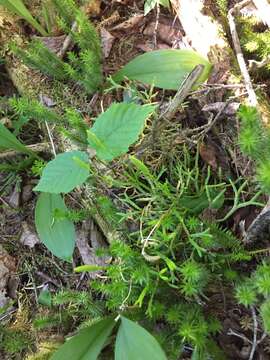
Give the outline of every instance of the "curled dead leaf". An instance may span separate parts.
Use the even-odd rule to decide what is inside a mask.
[[[29,226],[26,222],[22,222],[22,232],[19,240],[21,244],[22,244],[31,248],[33,248],[36,244],[40,243],[39,239],[35,232],[30,230]]]
[[[56,54],[61,50],[63,43],[66,37],[66,35],[59,35],[61,36],[47,37],[36,37],[38,36],[34,37],[39,40],[51,51]]]
[[[104,58],[107,58],[109,55],[115,39],[115,37],[109,32],[104,28],[101,28],[100,33],[101,34],[102,50]]]

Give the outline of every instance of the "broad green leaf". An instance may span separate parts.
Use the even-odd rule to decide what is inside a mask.
[[[75,245],[75,229],[73,224],[70,220],[65,218],[57,219],[54,218],[54,214],[57,209],[63,212],[67,212],[68,210],[61,196],[57,194],[43,193],[38,198],[35,210],[35,223],[38,234],[43,244],[56,256],[70,262],[71,260]]]
[[[79,151],[72,151],[57,155],[56,158],[49,162],[44,169],[40,180],[38,184],[33,190],[37,191],[52,193],[67,193],[73,190],[77,186],[81,185],[89,176],[88,157],[87,153]]]
[[[29,11],[25,6],[22,0],[0,0],[0,5],[5,7],[6,8],[10,11],[23,18],[28,22],[38,31],[44,36],[48,36],[47,32],[46,32],[40,24],[34,19]]]
[[[169,0],[146,0],[144,6],[144,15],[146,16],[156,5],[158,3],[163,6],[166,7],[170,7]]]
[[[132,60],[127,64],[112,77],[115,82],[121,82],[126,77],[130,79],[135,80],[164,89],[178,90],[180,86],[189,73],[194,69],[194,67],[200,64],[205,66],[204,70],[197,83],[203,83],[207,78],[211,69],[211,64],[205,59],[194,51],[188,50],[180,50],[171,49],[167,50],[160,50],[149,52],[139,56]]]
[[[166,356],[156,339],[148,332],[145,329],[134,322],[126,318],[121,316],[121,324],[118,331],[116,340],[115,353],[115,360],[137,360],[141,359],[162,360],[167,360]]]
[[[107,339],[111,333],[113,329],[117,322],[112,318],[106,318],[87,328],[82,330],[76,335],[65,343],[64,345],[60,347],[58,351],[54,354],[50,360],[96,360],[102,349]]]
[[[153,111],[154,111],[155,107],[151,105],[147,105],[143,106],[132,103],[121,103],[117,104],[112,104],[108,109],[108,110],[101,114],[96,120],[93,127],[88,132],[88,142],[91,147],[96,150],[96,154],[99,159],[109,161],[127,152],[130,145],[136,141],[143,130],[146,120]]]
[[[0,123],[0,149],[10,150],[14,150],[20,152],[30,155],[35,156],[35,154],[20,142],[4,125]]]

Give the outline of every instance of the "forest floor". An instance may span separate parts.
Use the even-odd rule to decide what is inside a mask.
[[[192,183],[194,168],[198,170],[200,197],[188,188],[184,214],[205,224],[219,224],[225,240],[228,233],[239,243],[246,255],[228,265],[226,259],[220,269],[214,265],[222,255],[228,252],[221,247],[203,244],[204,227],[195,239],[202,248],[203,256],[194,244],[184,248],[185,254],[177,255],[182,250],[171,242],[173,257],[177,266],[192,258],[207,267],[207,274],[214,269],[205,288],[191,297],[178,289],[171,287],[180,300],[200,307],[203,315],[216,318],[220,325],[206,338],[212,338],[222,351],[222,355],[200,357],[196,359],[270,359],[270,338],[265,332],[259,302],[252,308],[238,303],[235,295],[236,273],[240,280],[250,275],[263,260],[267,261],[270,243],[268,222],[262,229],[263,236],[247,245],[244,240],[246,232],[268,202],[268,194],[259,188],[255,173],[255,162],[241,152],[239,144],[240,123],[237,109],[250,97],[235,55],[234,42],[222,7],[226,1],[205,1],[204,13],[216,22],[222,31],[219,36],[229,47],[225,62],[218,67],[218,62],[210,56],[209,61],[214,63],[212,77],[197,89],[192,88],[172,116],[160,126],[149,120],[138,143],[130,147],[128,155],[137,156],[156,177],[152,190],[146,189],[131,165],[127,166],[127,157],[109,165],[107,169],[97,167],[98,174],[94,186],[98,193],[109,199],[117,209],[113,215],[109,204],[103,215],[110,225],[116,220],[117,233],[121,231],[131,244],[145,225],[145,235],[157,222],[151,211],[156,212],[160,221],[171,206],[174,190],[183,179],[177,179],[179,164],[183,164],[183,177],[189,172]],[[74,268],[84,264],[98,266],[113,262],[113,256],[96,256],[96,249],[109,247],[109,231],[102,229],[91,207],[86,188],[77,189],[66,195],[65,199],[76,227],[76,245],[71,264],[54,256],[41,242],[35,226],[35,209],[38,193],[33,190],[39,180],[39,174],[33,167],[43,166],[56,154],[69,149],[71,143],[60,136],[56,125],[45,125],[34,120],[28,121],[10,106],[9,99],[21,96],[39,100],[50,109],[58,111],[72,107],[81,114],[86,125],[92,125],[97,116],[115,102],[155,103],[160,115],[169,107],[176,92],[127,81],[122,87],[112,84],[112,91],[98,92],[88,96],[75,85],[56,83],[38,71],[27,68],[12,53],[9,46],[11,40],[23,45],[38,34],[24,19],[0,9],[0,98],[0,122],[17,136],[24,145],[31,146],[45,164],[27,163],[27,157],[2,146],[0,133],[0,226],[0,359],[48,359],[65,337],[75,334],[77,328],[95,316],[100,317],[97,303],[103,303],[102,314],[110,311],[110,306],[104,306],[106,295],[91,289],[91,282],[106,282],[105,271],[75,273]],[[119,0],[109,1],[95,0],[84,6],[83,10],[96,26],[101,37],[104,79],[113,74],[138,55],[155,50],[194,48],[177,8],[177,1],[172,1],[170,7],[156,6],[144,16],[144,1]],[[264,123],[268,126],[269,80],[269,69],[263,68],[249,73],[259,102]],[[175,356],[175,347],[167,359],[195,359],[194,351],[198,344],[182,334],[178,344],[179,354]],[[159,273],[162,282],[161,266],[153,265],[151,256],[161,255],[163,246],[156,253],[154,244],[149,243],[149,258],[139,242],[132,249],[145,256],[144,260]],[[51,35],[44,40],[51,50],[61,49],[66,36],[56,25]],[[211,206],[206,197],[206,205],[195,202],[202,199],[209,183],[223,199],[221,206]],[[33,16],[42,20],[42,1],[25,1]],[[145,327],[157,333],[167,326],[166,320],[158,317],[149,325],[145,319]],[[172,225],[164,224],[163,235],[173,236],[179,227],[175,221]],[[259,20],[254,31],[260,34],[268,32],[268,26]],[[243,32],[245,15],[241,15],[237,21],[241,45]],[[260,57],[243,49],[245,60],[261,61]],[[169,197],[164,200],[158,188],[161,183],[168,186]],[[254,5],[245,8],[249,18],[254,16]],[[109,185],[111,177],[122,183],[118,186]],[[241,1],[228,1],[227,11]],[[105,350],[104,358],[113,358],[109,349]],[[127,304],[132,309],[136,299],[135,295]],[[192,206],[200,206],[199,212],[192,212]],[[174,239],[181,242],[187,233]],[[166,300],[162,306],[166,313]],[[236,195],[238,203],[234,210]],[[160,292],[165,291],[160,284]]]

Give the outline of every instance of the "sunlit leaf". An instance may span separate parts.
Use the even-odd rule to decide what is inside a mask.
[[[199,64],[204,65],[204,70],[198,81],[198,84],[204,82],[207,78],[211,69],[211,64],[204,58],[194,51],[188,50],[181,50],[170,49],[166,50],[160,50],[149,52],[139,56],[132,60],[127,64],[112,77],[115,82],[121,82],[126,77],[129,79],[136,80],[146,84],[153,85],[165,89],[178,90],[180,86],[189,73]]]
[[[73,190],[77,186],[81,185],[89,176],[88,157],[86,153],[79,151],[72,151],[56,155],[56,158],[49,162],[43,171],[42,176],[38,184],[34,189],[35,191],[39,191],[51,193],[67,193]]]
[[[59,349],[52,357],[50,360],[96,360],[102,349],[107,339],[111,333],[116,323],[113,318],[107,318],[98,322],[91,326],[80,331],[79,333],[69,340],[62,346]],[[128,358],[124,359],[127,360]]]
[[[127,152],[130,145],[136,141],[143,130],[146,120],[154,110],[155,107],[151,105],[147,105],[143,106],[132,103],[120,103],[118,104],[112,104],[108,109],[108,110],[101,114],[96,120],[93,127],[88,132],[88,142],[91,147],[96,150],[96,154],[99,159],[109,161]]]
[[[166,356],[156,339],[148,332],[144,328],[132,321],[122,316],[121,317],[121,324],[118,331],[116,340],[115,351],[115,360],[136,360],[140,359],[163,360],[167,360]]]

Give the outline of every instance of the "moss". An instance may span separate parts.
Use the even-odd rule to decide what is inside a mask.
[[[26,358],[25,360],[49,360],[54,352],[58,349],[61,344],[60,342],[54,341],[48,341],[46,342],[42,342],[38,345],[38,349],[36,353],[34,354],[29,354]]]

